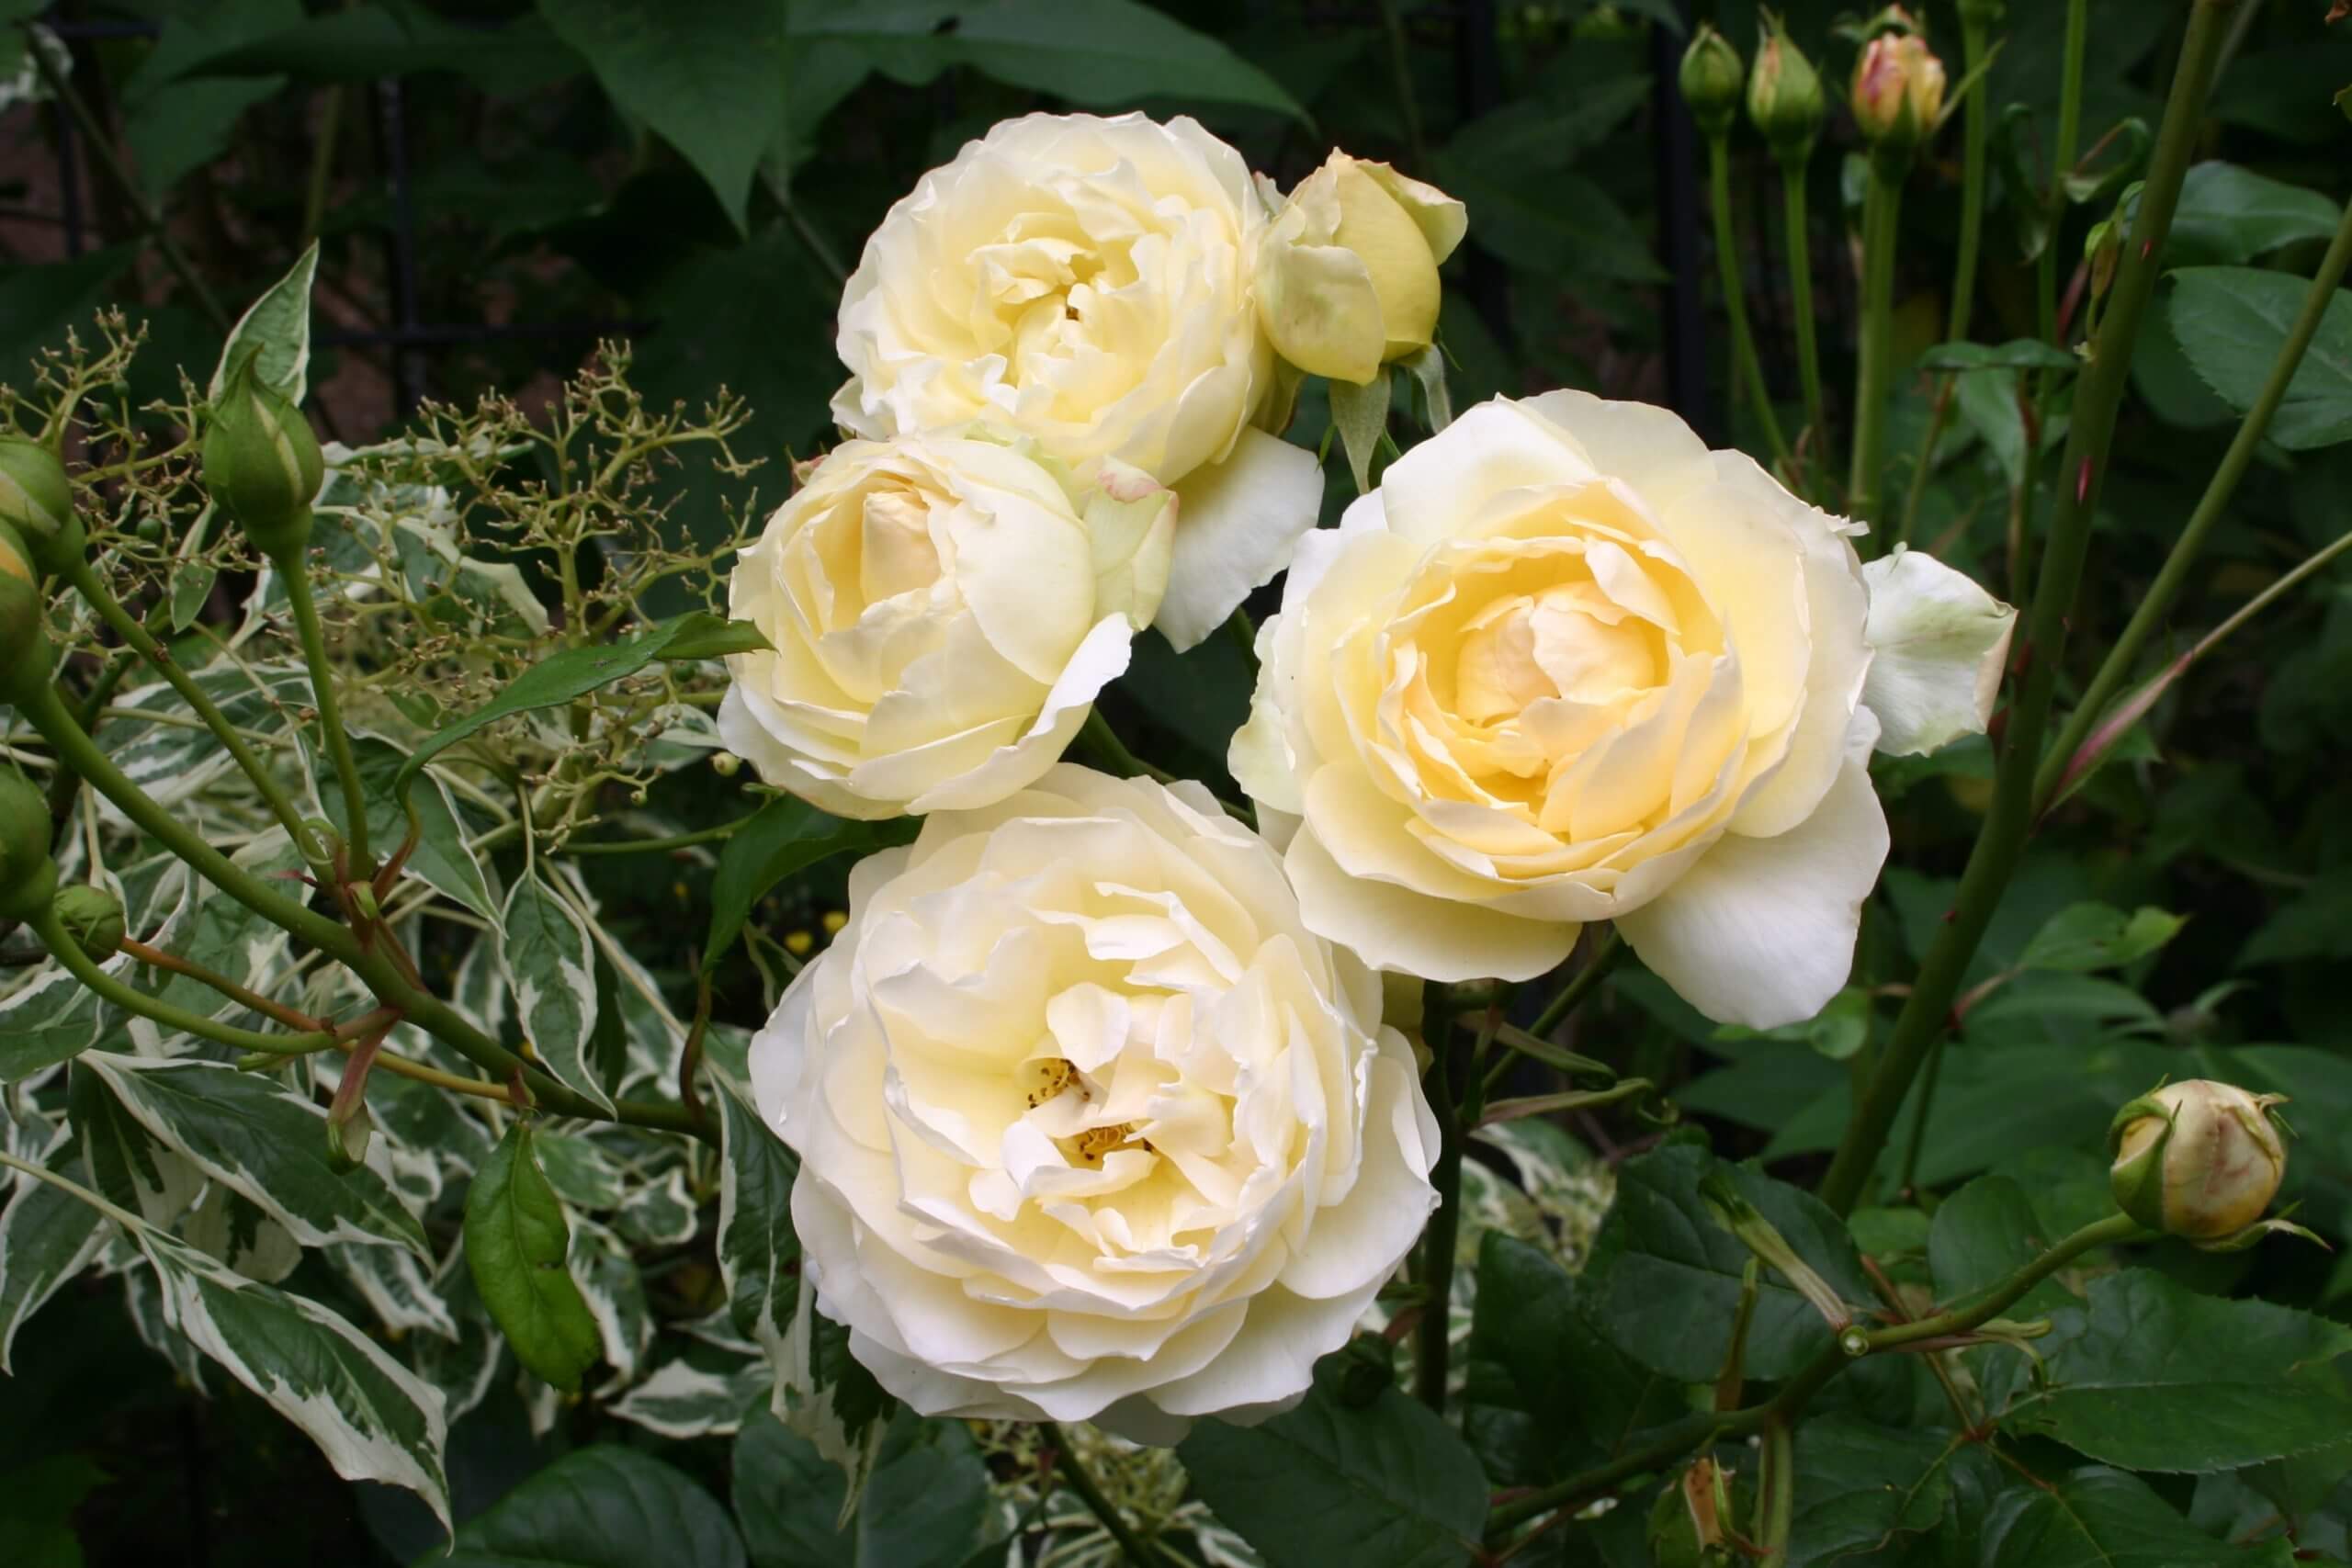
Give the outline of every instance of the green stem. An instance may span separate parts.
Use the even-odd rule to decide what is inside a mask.
[[[1408,147],[1414,160],[1414,174],[1428,178],[1431,165],[1420,108],[1411,77],[1409,43],[1404,30],[1401,13],[1396,0],[1378,0],[1387,55],[1399,109],[1406,129]]]
[[[305,197],[301,244],[305,248],[317,239],[322,226],[338,141],[338,133],[345,90],[342,83],[326,87],[320,125],[313,146]]]
[[[1713,225],[1725,311],[1732,331],[1735,374],[1756,412],[1774,457],[1784,469],[1790,466],[1790,451],[1770,398],[1747,317],[1730,198],[1727,135],[1719,134],[1708,138]]]
[[[1128,1562],[1139,1568],[1152,1568],[1163,1560],[1139,1537],[1079,1460],[1069,1437],[1058,1424],[1049,1420],[1038,1424],[1041,1432],[1054,1450],[1057,1472],[1112,1536]]]
[[[127,649],[119,651],[99,672],[89,692],[80,700],[78,722],[86,729],[94,726],[137,656]],[[83,782],[70,768],[56,768],[46,796],[51,817],[62,830]]]
[[[1988,44],[1983,23],[1963,7],[1962,34],[1964,76],[1973,82],[1963,105],[1963,181],[1960,223],[1947,336],[1951,341],[1964,341],[1970,329],[1981,243],[1987,172],[1990,128],[1989,94],[1980,74]]]
[[[1908,161],[1894,171],[1883,166],[1885,160],[1871,158],[1864,212],[1864,263],[1854,418],[1854,442],[1849,484],[1848,513],[1858,521],[1877,522],[1878,488],[1883,466],[1884,407],[1891,381],[1892,295],[1904,175]]]
[[[1591,994],[1623,955],[1625,947],[1622,936],[1612,928],[1595,950],[1589,963],[1556,994],[1530,1026],[1526,1032],[1540,1039],[1544,1038]]]
[[[1764,1427],[1758,1510],[1761,1517],[1758,1543],[1765,1549],[1758,1568],[1781,1568],[1786,1563],[1793,1515],[1795,1468],[1791,1421],[1776,1414]]]
[[[1939,1085],[1943,1056],[1950,1043],[1940,1033],[1930,1048],[1918,1097],[1915,1103],[1913,1119],[1896,1186],[1898,1193],[1914,1190],[1933,1100]]]
[[[1421,1245],[1423,1299],[1416,1337],[1415,1379],[1417,1397],[1441,1418],[1444,1416],[1450,1364],[1450,1303],[1460,1215],[1464,1129],[1452,1088],[1451,1021],[1442,1012],[1431,1030],[1434,1058],[1426,1081],[1441,1133],[1440,1151],[1430,1178],[1441,1199],[1424,1231]]]
[[[2062,67],[2062,94],[2052,170],[2053,178],[2062,182],[2073,170],[2079,149],[2082,97],[2086,51],[2088,0],[2069,0]],[[2053,254],[2054,246],[2044,254]]]
[[[135,990],[95,964],[64,929],[53,908],[39,909],[29,924],[43,944],[84,987],[107,1002],[175,1031],[189,1033],[240,1051],[260,1051],[280,1055],[330,1047],[337,1039],[330,1030],[297,1034],[264,1032],[229,1026]]]
[[[62,575],[126,643],[156,670],[220,741],[300,850],[306,840],[301,814],[277,778],[189,673],[130,614],[85,558],[69,561]]]
[[[1829,435],[1815,316],[1809,236],[1808,172],[1810,147],[1781,160],[1784,202],[1784,239],[1795,329],[1800,377],[1810,439],[1807,468],[1816,475],[1827,472]]]
[[[558,852],[568,855],[626,854],[666,852],[726,839],[735,833],[744,823],[746,818],[701,829],[668,837],[611,841],[567,841]]]
[[[307,549],[297,548],[275,563],[285,583],[311,680],[314,704],[345,800],[349,863],[346,874],[355,882],[368,880],[374,869],[368,844],[368,803],[350,741],[340,715],[334,667],[329,662],[308,570]]]
[[[1903,1101],[1930,1046],[1945,1028],[1953,998],[2031,831],[2033,786],[2104,468],[2128,378],[2132,352],[2161,265],[2161,254],[2202,119],[2202,110],[2227,13],[2235,0],[2197,0],[2132,232],[2125,243],[2109,304],[2079,379],[2047,543],[2018,657],[2025,669],[2007,714],[1992,806],[1969,859],[1955,903],[1926,957],[1883,1056],[1824,1179],[1822,1196],[1838,1213],[1849,1213],[1864,1190]]]
[[[90,1189],[43,1167],[0,1151],[0,1167],[17,1170],[77,1198],[121,1225],[135,1235],[147,1227],[141,1218],[116,1205]]]
[[[1175,775],[1147,762],[1133,753],[1116,735],[1098,708],[1091,709],[1077,739],[1109,769],[1125,777],[1147,776],[1163,784],[1175,783]]]
[[[2121,689],[2143,648],[2163,624],[2187,586],[2201,549],[2249,468],[2352,262],[2352,204],[2348,206],[2256,400],[2248,410],[2198,504],[2156,576],[2091,681],[2035,777],[2034,807],[2037,816],[2054,803],[2060,781],[2108,705]]]
[[[202,312],[224,336],[232,330],[232,320],[168,231],[161,214],[120,159],[107,130],[44,51],[35,43],[26,50],[55,97],[65,106],[100,164],[119,188],[145,234],[154,243],[168,266],[187,288]]]
[[[1612,1491],[1623,1482],[1658,1470],[1700,1445],[1768,1430],[1775,1422],[1790,1427],[1814,1395],[1848,1366],[1869,1355],[1898,1350],[1921,1342],[1969,1333],[1999,1315],[2041,1280],[2092,1247],[2138,1239],[2149,1233],[2120,1213],[2086,1225],[2012,1273],[1970,1306],[1874,1330],[1851,1329],[1796,1373],[1770,1401],[1735,1411],[1692,1415],[1662,1428],[1645,1445],[1608,1463],[1498,1506],[1488,1516],[1487,1539],[1558,1508],[1576,1506]]]

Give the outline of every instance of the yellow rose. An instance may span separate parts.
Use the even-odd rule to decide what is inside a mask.
[[[1196,642],[1285,564],[1296,536],[1314,525],[1323,489],[1314,455],[1250,424],[1275,389],[1273,361],[1251,293],[1253,265],[1268,216],[1241,155],[1186,118],[1162,124],[1132,113],[1119,117],[1036,115],[998,124],[895,205],[869,240],[842,299],[836,348],[853,375],[833,399],[834,418],[852,434],[875,438],[984,421],[1036,444],[1088,482],[1103,461],[1127,464],[1180,492],[1169,589],[1156,622],[1179,649]]]
[[[990,804],[1031,784],[1054,762],[1081,725],[1098,691],[1126,668],[1132,635],[1147,623],[1165,583],[1171,508],[1162,488],[1123,466],[1102,466],[1095,489],[1077,498],[1054,468],[1000,443],[954,435],[847,443],[823,458],[740,558],[729,581],[730,615],[755,624],[773,648],[729,658],[732,682],[718,715],[721,739],[770,782],[840,816],[869,818]]]
[[[1404,1036],[1382,1024],[1383,986],[1367,967],[1304,928],[1277,852],[1189,780],[1170,787],[1064,765],[994,808],[932,817],[913,846],[879,852],[852,872],[848,925],[795,982],[750,1050],[758,1108],[802,1159],[791,1212],[803,1251],[803,1304],[849,1327],[851,1354],[891,1393],[923,1415],[1096,1421],[1141,1442],[1174,1442],[1196,1416],[1254,1420],[1302,1397],[1317,1358],[1342,1346],[1438,1201],[1428,1179],[1440,1142]]]
[[[1915,551],[1866,578],[1839,521],[1795,499],[1742,454],[1713,452],[1665,410],[1557,392],[1481,405],[1398,460],[1334,529],[1301,541],[1280,613],[1260,633],[1261,683],[1229,761],[1272,832],[1290,831],[1286,859],[1308,926],[1384,967],[1445,980],[1537,976],[1564,960],[1585,921],[1611,919],[1651,967],[1710,1017],[1766,1028],[1812,1016],[1846,981],[1860,903],[1876,879],[1889,840],[1865,767],[1871,747],[1914,751],[1983,725],[2011,618],[1972,584]],[[1871,655],[1880,637],[1905,651],[1879,682]]]
[[[1380,163],[1363,162],[1335,150],[1324,165],[1298,184],[1280,211],[1261,251],[1257,273],[1258,309],[1276,352],[1306,372],[1360,385],[1370,381],[1382,365],[1428,347],[1435,333],[1441,299],[1438,266],[1460,243],[1467,226],[1464,204]]]

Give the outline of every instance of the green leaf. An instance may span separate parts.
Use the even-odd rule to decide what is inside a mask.
[[[857,1510],[845,1526],[838,1526],[847,1486],[842,1471],[803,1438],[765,1414],[744,1424],[732,1454],[733,1500],[755,1568],[958,1568],[980,1543],[989,1495],[989,1475],[971,1436],[959,1423],[922,1420],[904,1413],[890,1427]]]
[[[190,75],[294,75],[310,84],[368,82],[439,71],[464,74],[494,96],[512,96],[551,85],[585,69],[585,62],[558,40],[542,19],[526,15],[494,26],[453,22],[410,0],[393,0],[388,4],[361,4],[317,15],[206,61]],[[433,177],[430,170],[419,175],[420,187]]]
[[[925,83],[944,68],[964,64],[1000,81],[1094,107],[1130,107],[1137,98],[1164,97],[1262,107],[1311,125],[1311,117],[1274,79],[1216,40],[1136,0],[1090,0],[1081,6],[1051,0],[806,0],[793,7],[793,43],[857,45],[875,66],[900,82]]]
[[[86,1452],[51,1453],[0,1475],[0,1559],[21,1568],[83,1568],[85,1563],[74,1517],[86,1495],[112,1479]],[[0,43],[0,59],[5,59],[6,46]]]
[[[2306,280],[2281,273],[2240,267],[2194,267],[2173,274],[2176,286],[2169,318],[2175,336],[2198,375],[2233,409],[2242,413],[2257,399],[2309,288]],[[2288,450],[2310,450],[2352,439],[2352,294],[2339,288],[2329,301],[2321,324],[2269,426],[2268,438]]]
[[[1888,1427],[1844,1412],[1818,1416],[1799,1427],[1795,1439],[1795,1504],[1788,1552],[1789,1568],[1826,1562],[1883,1545],[1899,1535],[1928,1531],[1939,1526],[1951,1499],[1951,1458],[1965,1441],[1959,1434]]]
[[[105,304],[115,281],[136,262],[143,245],[128,242],[66,262],[0,266],[0,366],[9,385],[23,384],[26,366],[41,347],[62,347],[68,328],[85,333],[93,314]]]
[[[2352,1408],[2334,1385],[2298,1373],[2352,1349],[2352,1327],[2267,1303],[2201,1297],[2154,1271],[2133,1269],[2093,1280],[2086,1305],[2053,1314],[2052,1333],[2037,1344],[2044,1374],[2012,1402],[2007,1417],[2021,1429],[2044,1433],[2098,1461],[2140,1471],[2204,1472],[2233,1470],[2341,1442],[2352,1424]]]
[[[422,1256],[430,1251],[423,1227],[376,1172],[365,1166],[340,1172],[330,1163],[324,1110],[273,1077],[206,1062],[141,1057],[91,1052],[78,1059],[107,1087],[117,1103],[164,1145],[183,1154],[205,1176],[255,1204],[307,1247],[343,1242],[401,1245]]]
[[[751,1094],[741,1034],[714,1024],[706,1045],[706,1058],[718,1083],[721,1146],[718,1259],[732,1321],[738,1330],[766,1348],[779,1344],[790,1326],[797,1302],[799,1246],[790,1213],[791,1190],[798,1170],[797,1156],[759,1113]]]
[[[2018,962],[2021,968],[2084,972],[2126,965],[2163,947],[2187,922],[2187,918],[2145,905],[2129,914],[2102,903],[2087,902],[2070,906],[2050,919],[2029,942]]]
[[[222,395],[232,367],[247,354],[255,355],[255,379],[298,406],[305,399],[311,343],[311,293],[318,261],[318,244],[313,240],[286,276],[262,294],[234,324],[210,378],[206,396],[215,400]]]
[[[703,627],[707,616],[686,615],[656,624],[627,643],[571,648],[538,660],[480,708],[435,733],[413,751],[393,778],[395,795],[405,798],[416,775],[433,757],[500,719],[520,713],[569,702],[647,668],[680,634]]]
[[[13,1083],[29,1077],[96,1044],[107,1028],[108,1010],[72,973],[52,960],[30,980],[0,1001],[0,1082]],[[104,967],[119,978],[133,965],[128,958],[110,959]]]
[[[2324,239],[2335,233],[2342,209],[2322,191],[2269,178],[2217,159],[2191,166],[2182,186],[2173,223],[2165,241],[2166,260],[2172,266],[2243,264],[2297,241]]]
[[[1638,1367],[1616,1352],[1585,1320],[1577,1280],[1544,1252],[1495,1228],[1481,1235],[1464,1393],[1464,1428],[1493,1480],[1499,1485],[1535,1484],[1608,1461],[1637,1433],[1686,1414],[1681,1384]]]
[[[1699,1190],[1710,1172],[1720,1169],[1810,1266],[1850,1304],[1875,1299],[1848,1233],[1832,1212],[1810,1195],[1687,1145],[1672,1145],[1630,1159],[1620,1168],[1617,1195],[1578,1289],[1588,1291],[1593,1325],[1620,1350],[1666,1376],[1690,1382],[1711,1381],[1724,1365],[1748,1250],[1715,1221]],[[1764,1269],[1746,1357],[1749,1376],[1776,1380],[1789,1376],[1828,1346],[1833,1334],[1820,1314],[1777,1271]],[[1663,1301],[1678,1303],[1671,1313],[1658,1310]]]
[[[575,908],[534,867],[511,888],[500,919],[498,958],[532,1055],[559,1081],[609,1110],[612,1100],[595,1070],[594,1034],[599,1011],[594,940]]]
[[[664,660],[676,661],[719,659],[729,655],[772,649],[772,645],[755,625],[750,621],[727,619],[708,613],[690,613],[679,618],[673,635],[660,655]]]
[[[842,852],[865,852],[908,840],[918,824],[909,821],[864,822],[835,818],[795,797],[778,795],[752,816],[726,840],[711,886],[711,917],[702,958],[704,973],[713,972],[733,946],[754,905],[781,880],[820,861]]]
[[[748,232],[745,212],[760,157],[785,127],[786,6],[778,0],[669,0],[649,6],[624,0],[538,0],[538,10],[560,39],[583,55],[614,103],[660,133],[703,176],[739,231]]]
[[[487,870],[468,846],[468,837],[447,785],[435,776],[428,789],[408,791],[409,805],[416,811],[421,835],[404,868],[430,886],[487,919],[499,919],[500,904]],[[351,739],[365,798],[371,843],[386,853],[407,839],[408,816],[394,788],[407,759],[396,745],[373,735],[354,734]],[[318,801],[339,833],[349,834],[348,807],[329,761],[322,753],[315,761]]]
[[[1938,1302],[1954,1304],[2001,1281],[2031,1261],[2055,1238],[2046,1235],[2024,1188],[2007,1175],[1984,1175],[1969,1183],[1938,1207],[1931,1224],[1928,1245],[1930,1269]],[[2004,1314],[2013,1318],[2032,1318],[2072,1303],[2075,1300],[2053,1280],[2044,1280]]]
[[[1458,130],[1443,150],[1442,157],[1460,165],[1526,175],[1566,169],[1652,98],[1653,85],[1645,75],[1631,73],[1600,82],[1577,94],[1525,98],[1510,102]]]
[[[418,1558],[413,1568],[643,1568],[655,1563],[692,1564],[695,1568],[747,1568],[742,1542],[723,1507],[698,1485],[672,1466],[628,1448],[599,1445],[575,1450],[539,1472],[458,1530],[446,1555],[438,1547]]]
[[[163,1287],[163,1310],[170,1327],[308,1434],[337,1473],[347,1480],[373,1480],[405,1488],[423,1497],[447,1527],[449,1521],[448,1491],[443,1459],[447,1433],[441,1396],[348,1322],[311,1301],[244,1279],[164,1233],[143,1226],[137,1236]]]
[[[10,1373],[10,1352],[16,1334],[51,1295],[95,1258],[107,1235],[101,1214],[85,1201],[51,1183],[12,1170],[14,1190],[0,1215],[0,1373]],[[60,1145],[44,1163],[70,1177],[73,1146]]]
[[[1980,1562],[2001,1568],[2199,1568],[2210,1564],[2250,1564],[2254,1552],[2228,1546],[2195,1529],[2139,1478],[2113,1470],[2093,1467],[2076,1471],[2050,1488],[2018,1487],[2000,1495],[1984,1528]]]
[[[1380,1563],[1385,1568],[1455,1568],[1477,1551],[1486,1518],[1487,1484],[1475,1457],[1441,1418],[1392,1386],[1360,1408],[1343,1403],[1338,1389],[1343,1357],[1333,1356],[1317,1365],[1314,1385],[1300,1406],[1252,1427],[1211,1419],[1199,1422],[1177,1451],[1195,1487],[1220,1519],[1239,1532],[1272,1568],[1323,1568],[1337,1562]]]
[[[577,1392],[582,1372],[597,1359],[600,1342],[597,1327],[566,1264],[570,1235],[562,1207],[533,1153],[531,1124],[518,1119],[474,1176],[464,1208],[464,1251],[480,1298],[526,1367],[560,1390]]]
[[[2042,370],[2071,372],[2082,367],[2078,355],[2038,339],[2017,339],[1999,344],[1983,344],[1971,342],[1951,342],[1931,348],[1919,357],[1918,368],[1928,371],[1957,372],[1996,369],[2012,371]]]

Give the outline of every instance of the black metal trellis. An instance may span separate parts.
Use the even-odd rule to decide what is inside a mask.
[[[655,323],[636,321],[584,321],[517,323],[436,323],[424,321],[414,195],[408,154],[407,103],[402,81],[394,75],[370,84],[379,152],[390,187],[390,215],[384,235],[392,321],[384,330],[320,330],[313,340],[323,346],[388,349],[396,417],[410,412],[431,392],[431,352],[514,339],[566,342],[642,334]],[[1652,134],[1661,261],[1667,273],[1663,339],[1668,403],[1711,436],[1720,433],[1708,389],[1702,287],[1702,220],[1693,128],[1675,85],[1682,39],[1665,27],[1650,28],[1650,63],[1656,85]],[[1445,0],[1424,12],[1450,18],[1457,106],[1465,123],[1497,107],[1503,99],[1496,0]],[[91,218],[85,206],[78,132],[62,105],[50,105],[58,170],[61,221],[67,257],[79,258],[89,246]],[[1498,343],[1514,345],[1508,270],[1499,259],[1473,244],[1466,256],[1464,292]],[[67,45],[154,36],[161,29],[150,21],[70,17],[62,5],[49,10],[40,24]],[[1687,26],[1690,4],[1679,1]]]

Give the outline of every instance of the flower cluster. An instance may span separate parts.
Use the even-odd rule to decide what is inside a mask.
[[[1390,169],[1337,153],[1283,199],[1193,122],[1039,115],[995,127],[889,211],[845,289],[836,345],[851,373],[833,407],[850,439],[814,466],[734,570],[730,604],[770,646],[733,657],[721,732],[770,781],[842,816],[926,815],[920,838],[855,869],[847,927],[794,985],[751,1053],[759,1106],[803,1161],[792,1204],[813,1302],[886,1389],[929,1415],[1100,1420],[1144,1441],[1170,1441],[1198,1415],[1261,1416],[1300,1397],[1317,1357],[1340,1347],[1424,1224],[1439,1140],[1406,1037],[1383,1022],[1381,971],[1439,980],[1540,976],[1566,958],[1583,923],[1612,919],[1648,964],[1710,1016],[1766,1028],[1810,1017],[1842,986],[1888,834],[1867,770],[1871,750],[1921,751],[1984,728],[2012,617],[1973,583],[1916,552],[1862,565],[1845,525],[1658,409],[1567,392],[1483,404],[1394,462],[1332,530],[1316,530],[1320,466],[1280,434],[1302,373],[1362,386],[1432,344],[1442,262],[1466,231],[1461,204]],[[1241,826],[1200,785],[1117,780],[1057,761],[1147,624],[1188,647],[1286,568],[1283,608],[1259,633],[1260,683],[1230,758],[1263,832]]]

